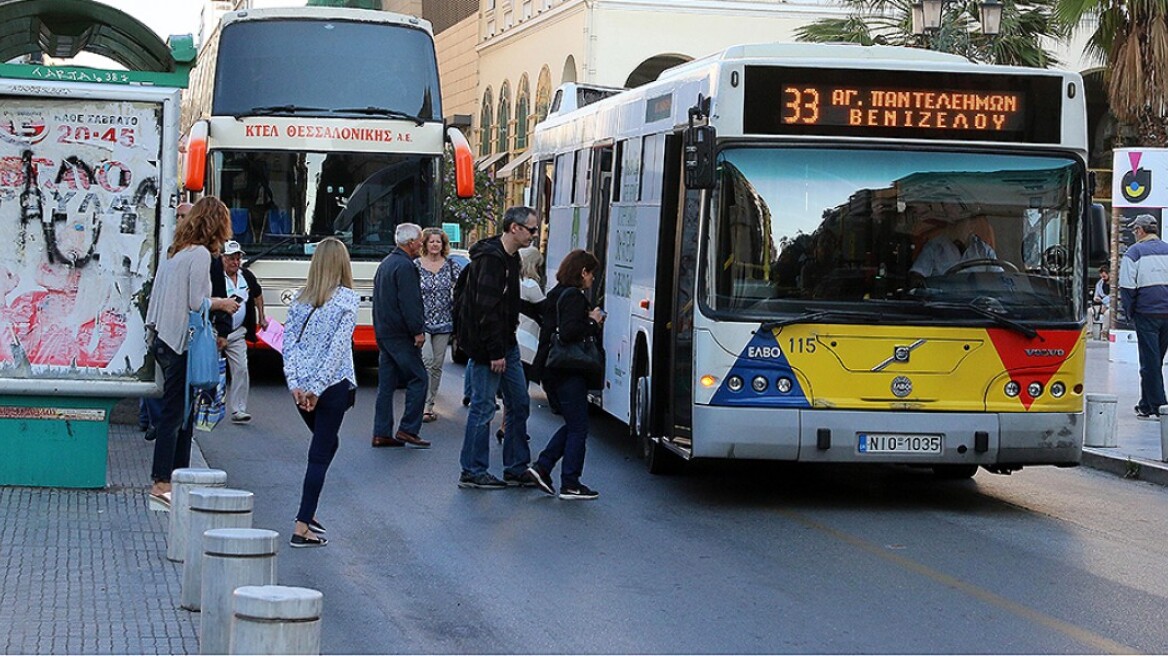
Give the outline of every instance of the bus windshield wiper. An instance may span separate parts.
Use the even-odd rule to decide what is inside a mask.
[[[309,112],[320,112],[327,111],[327,108],[318,107],[302,106],[291,104],[281,105],[258,106],[252,108],[246,112],[237,113],[233,116],[237,119],[248,115],[295,114]]]
[[[1021,334],[1031,339],[1039,335],[1033,327],[1017,321],[1012,320],[998,313],[984,307],[977,305],[975,300],[965,303],[956,303],[936,301],[927,301],[923,303],[924,307],[931,308],[953,310],[969,310],[998,324]]]
[[[804,323],[810,323],[825,319],[857,319],[865,321],[879,323],[883,318],[883,313],[875,312],[832,310],[819,310],[808,312],[784,319],[764,321],[756,332],[763,332],[790,325]]]
[[[373,115],[391,118],[407,119],[415,122],[416,126],[422,127],[425,123],[425,119],[402,111],[387,108],[371,106],[356,108],[348,108],[336,109],[330,110],[334,113],[351,113],[369,115]]]

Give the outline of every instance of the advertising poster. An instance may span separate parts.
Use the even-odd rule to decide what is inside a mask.
[[[162,107],[158,103],[117,100],[40,98],[0,96],[0,378],[153,381],[153,369],[144,366],[146,357],[144,318],[149,282],[153,277],[159,206],[159,167],[162,148]]]

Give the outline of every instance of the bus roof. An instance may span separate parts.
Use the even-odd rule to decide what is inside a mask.
[[[234,22],[254,20],[289,19],[330,19],[360,22],[370,22],[396,24],[421,29],[432,35],[431,22],[414,16],[386,11],[318,6],[314,7],[278,7],[240,10],[224,14],[219,26],[225,26]]]

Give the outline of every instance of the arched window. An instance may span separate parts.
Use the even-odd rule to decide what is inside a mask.
[[[516,123],[515,146],[516,150],[522,150],[527,148],[528,142],[528,136],[530,128],[529,123],[529,84],[527,75],[523,74],[519,83],[516,104]]]
[[[577,81],[576,76],[576,63],[573,55],[568,55],[564,63],[561,84],[568,83],[573,83]]]
[[[479,152],[480,156],[490,155],[491,151],[493,108],[492,94],[489,86],[484,92],[483,96],[480,123],[480,145]]]
[[[535,107],[536,123],[540,122],[546,119],[549,110],[552,90],[550,72],[549,68],[545,65],[541,70],[538,79],[535,100]]]
[[[505,81],[501,87],[497,115],[497,135],[496,152],[506,152],[510,151],[509,136],[510,119],[511,113],[509,83]]]

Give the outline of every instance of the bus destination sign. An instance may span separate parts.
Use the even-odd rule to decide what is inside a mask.
[[[868,137],[1040,143],[1057,143],[1062,125],[1056,120],[1038,121],[1039,116],[1061,116],[1061,78],[1053,76],[992,75],[977,73],[790,68],[747,66],[743,126],[746,133]]]

